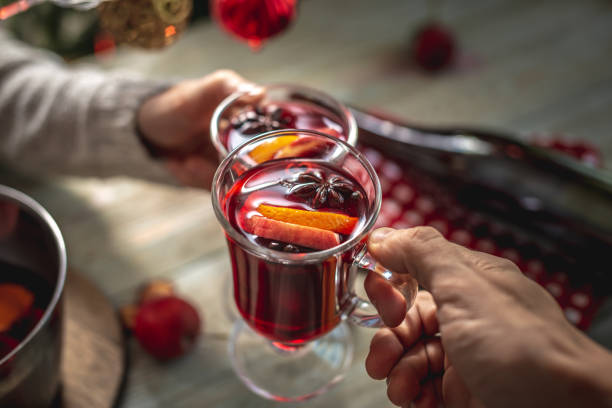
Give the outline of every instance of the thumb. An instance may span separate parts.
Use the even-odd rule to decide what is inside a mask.
[[[443,275],[451,273],[459,255],[459,247],[447,241],[436,229],[429,227],[417,227],[409,229],[397,230],[390,228],[382,228],[375,231],[370,235],[368,246],[370,254],[385,267],[396,273],[406,273],[412,275],[423,288],[431,291],[437,279]]]

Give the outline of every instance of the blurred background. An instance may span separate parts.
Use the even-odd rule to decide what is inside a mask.
[[[567,1],[496,1],[473,0],[458,2],[434,0],[382,0],[374,3],[364,0],[304,0],[297,3],[297,15],[285,30],[266,41],[258,51],[253,51],[243,42],[230,35],[212,20],[208,0],[194,0],[186,29],[179,29],[168,46],[145,50],[141,44],[121,44],[105,27],[125,12],[107,13],[101,19],[98,10],[80,11],[61,8],[49,3],[41,4],[7,21],[7,26],[20,38],[35,45],[53,50],[70,62],[94,64],[106,69],[127,69],[157,78],[197,77],[218,68],[230,68],[257,82],[298,82],[325,90],[346,103],[369,109],[383,110],[412,122],[438,125],[465,124],[503,129],[525,139],[539,133],[562,140],[587,142],[595,145],[605,160],[612,155],[610,108],[612,104],[612,74],[609,69],[612,46],[612,2],[607,0]],[[441,42],[451,41],[452,59],[433,69],[424,64],[418,46],[435,49]],[[422,29],[432,26],[442,28],[442,34],[429,32],[427,38],[417,38]]]

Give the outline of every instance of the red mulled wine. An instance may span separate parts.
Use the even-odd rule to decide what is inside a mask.
[[[275,251],[301,254],[329,249],[341,244],[361,230],[367,217],[367,202],[364,190],[351,175],[320,160],[278,159],[262,163],[244,172],[229,191],[222,202],[226,217],[234,228],[255,244]],[[318,262],[281,263],[269,262],[246,250],[228,236],[228,242],[233,269],[235,298],[238,309],[247,323],[259,333],[277,342],[298,345],[329,332],[338,324],[349,297],[347,279],[348,268],[355,254],[364,245],[357,245],[345,252]]]
[[[0,261],[0,359],[12,351],[29,333],[39,321],[45,308],[51,299],[52,291],[48,282],[38,275],[26,269]]]
[[[255,106],[251,105],[245,107],[236,112],[230,119],[230,125],[221,136],[221,142],[229,152],[249,139],[260,134],[273,130],[288,129],[304,129],[315,130],[347,140],[347,136],[344,131],[341,119],[332,114],[332,112],[316,105],[303,102],[293,101],[289,102],[268,102],[264,105]]]

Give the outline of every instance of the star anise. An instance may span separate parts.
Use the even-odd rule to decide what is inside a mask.
[[[320,208],[326,204],[331,207],[334,206],[341,206],[348,197],[357,192],[349,181],[342,177],[337,175],[333,175],[327,178],[318,170],[301,173],[295,180],[285,182],[289,184],[289,194],[305,198],[311,198],[311,206],[315,208]]]
[[[232,118],[230,122],[233,128],[238,130],[242,133],[248,135],[263,133],[269,131],[287,128],[290,122],[290,119],[281,108],[277,107],[270,112],[266,112],[264,108],[260,107],[257,107],[253,110],[247,110],[240,113],[236,116]]]

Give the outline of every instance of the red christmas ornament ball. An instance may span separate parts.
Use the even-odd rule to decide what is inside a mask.
[[[413,40],[413,56],[416,62],[419,66],[427,71],[432,72],[440,70],[450,65],[455,55],[456,49],[456,43],[450,31],[443,26],[437,23],[428,23],[419,29]]]
[[[161,360],[166,360],[180,356],[191,349],[200,333],[201,323],[198,313],[188,302],[175,296],[168,296],[159,298],[155,298],[140,305],[134,321],[133,333],[143,348],[152,355]]]

